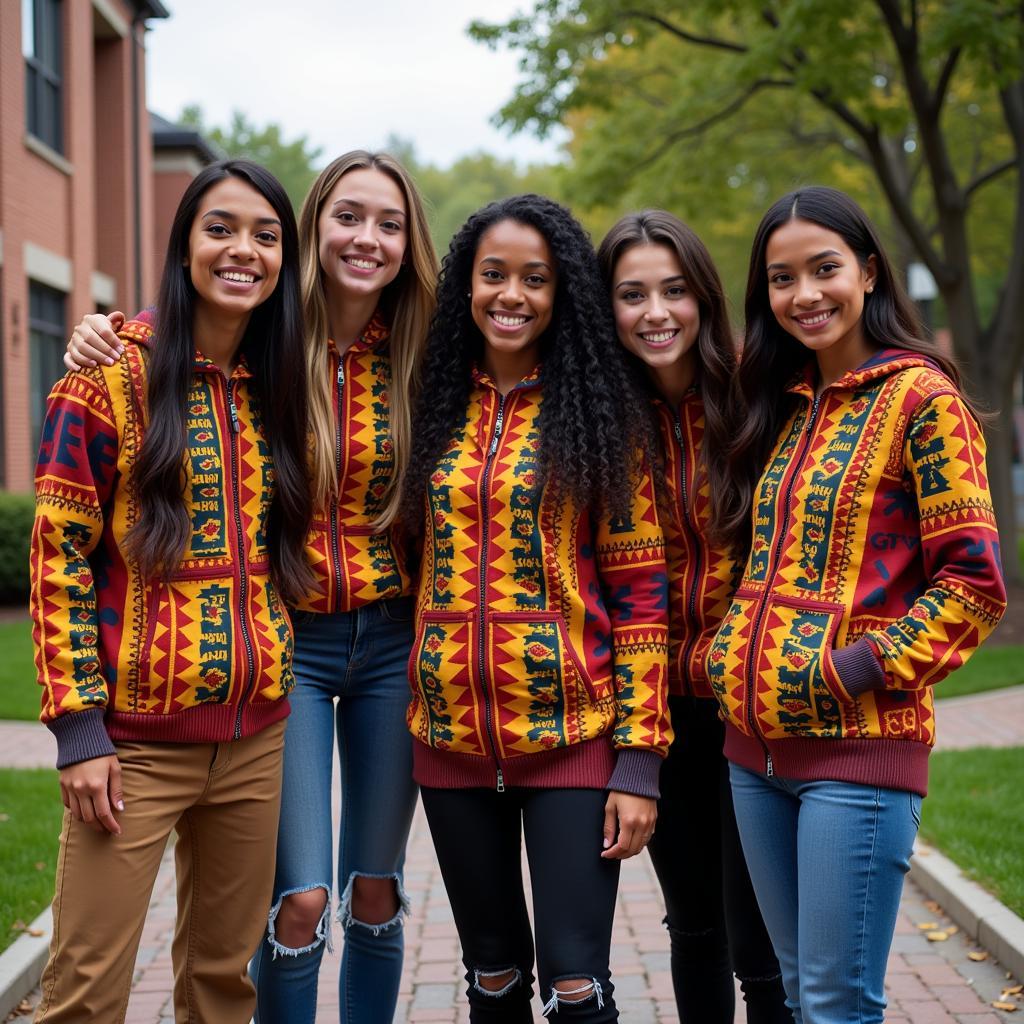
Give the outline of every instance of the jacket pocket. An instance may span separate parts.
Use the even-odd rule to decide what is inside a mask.
[[[564,746],[608,732],[614,722],[614,698],[609,687],[607,697],[601,698],[567,632],[563,620],[557,612],[519,612],[488,615],[486,630],[486,685],[491,706],[495,737],[502,757],[510,757]]]
[[[760,602],[757,596],[747,596],[737,593],[707,650],[704,660],[705,675],[714,695],[718,700],[726,719],[748,735],[752,731],[747,716],[748,670],[755,615]]]
[[[470,754],[491,756],[485,713],[478,682],[477,646],[474,640],[476,615],[471,612],[449,612],[428,610],[417,617],[416,637],[409,656],[408,671],[413,699],[409,709],[408,722],[410,729],[419,740],[437,749]]]
[[[802,600],[794,597],[773,595],[768,599],[759,630],[759,646],[754,673],[758,728],[768,740],[791,736],[809,736],[833,738],[856,734],[854,723],[848,719],[855,706],[843,688],[832,664],[831,653],[845,610],[840,604]]]

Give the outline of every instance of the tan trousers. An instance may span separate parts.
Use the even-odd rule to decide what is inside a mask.
[[[123,774],[124,811],[119,814],[122,835],[100,834],[64,813],[53,905],[54,928],[49,961],[43,974],[37,1024],[113,1024],[124,1021],[139,942],[159,865],[171,831],[176,830],[177,922],[172,948],[175,1019],[178,1024],[249,1024],[256,1000],[246,967],[265,930],[272,891],[280,793],[284,720],[245,740],[219,744],[116,743]]]

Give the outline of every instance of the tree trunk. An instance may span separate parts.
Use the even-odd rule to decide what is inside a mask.
[[[1018,548],[1018,536],[1013,478],[1014,434],[1012,392],[1009,388],[1001,387],[999,396],[979,396],[990,408],[997,407],[999,412],[985,425],[989,482],[998,523],[1003,570],[1007,584],[1019,584],[1021,575]]]

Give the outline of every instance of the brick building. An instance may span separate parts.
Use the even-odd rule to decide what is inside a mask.
[[[176,206],[185,180],[214,155],[182,129],[169,148],[169,187],[158,190],[154,169],[154,140],[145,101],[145,32],[147,20],[169,16],[160,0],[0,0],[0,490],[30,491],[41,418],[50,384],[63,372],[61,358],[70,327],[85,310],[122,308],[131,313],[152,299],[165,240],[157,230],[158,204]],[[195,168],[182,180],[181,171]]]

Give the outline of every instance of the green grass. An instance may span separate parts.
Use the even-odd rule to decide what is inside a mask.
[[[0,623],[0,719],[37,720],[39,715],[41,691],[36,682],[36,673],[33,657],[33,646],[31,638],[31,623],[27,621]]]
[[[21,930],[14,925],[19,921],[26,927],[43,911],[52,899],[57,851],[63,809],[56,773],[52,770],[24,770],[2,769],[0,773],[0,877],[0,952],[16,939]]]
[[[1018,915],[1024,915],[1024,843],[1020,842],[1019,792],[1024,773],[1024,747],[1001,749],[976,749],[936,752],[930,759],[929,795],[923,805],[921,836],[959,865],[964,872],[991,892]]]
[[[965,666],[952,673],[935,686],[934,695],[936,699],[965,695],[1024,683],[1024,645],[987,645],[978,649]]]

